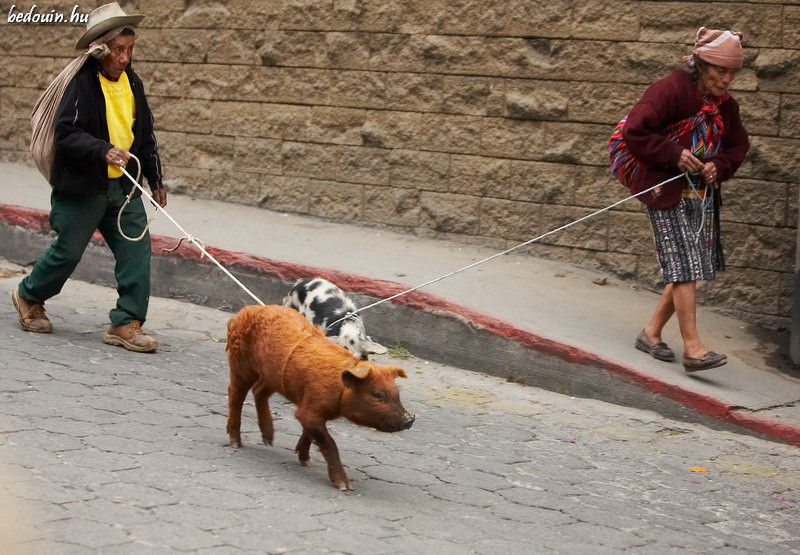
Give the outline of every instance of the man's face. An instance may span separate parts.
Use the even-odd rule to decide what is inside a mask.
[[[111,80],[116,81],[131,61],[135,40],[135,36],[119,36],[106,43],[111,53],[100,61],[101,66],[106,76]]]

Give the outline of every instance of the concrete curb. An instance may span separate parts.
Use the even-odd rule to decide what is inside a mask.
[[[652,375],[606,357],[522,330],[510,323],[456,304],[422,291],[416,291],[373,309],[367,318],[371,333],[379,340],[390,341],[399,336],[417,354],[425,358],[503,377],[563,393],[652,410],[673,418],[699,422],[714,427],[754,434],[800,447],[800,427],[743,410],[721,400],[664,381]],[[355,297],[357,305],[361,306],[406,290],[406,285],[316,267],[278,261],[207,246],[208,252],[224,265],[265,302],[279,303],[291,283],[300,277],[319,276],[334,282]],[[232,312],[249,303],[250,299],[208,260],[201,259],[199,250],[191,247],[164,254],[161,248],[174,247],[176,240],[153,235],[153,294],[183,300]],[[45,211],[0,204],[0,255],[20,264],[31,264],[50,242],[48,216]],[[75,275],[76,279],[114,285],[111,256],[97,233]],[[248,302],[230,302],[244,296]]]

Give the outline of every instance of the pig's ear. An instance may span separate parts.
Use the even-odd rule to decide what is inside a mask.
[[[342,372],[342,380],[347,387],[354,388],[369,375],[371,368],[366,365],[357,365],[352,368]]]
[[[394,375],[395,377],[406,378],[407,378],[407,376],[404,370],[398,366],[392,365],[390,365],[386,367],[386,368],[389,373]]]

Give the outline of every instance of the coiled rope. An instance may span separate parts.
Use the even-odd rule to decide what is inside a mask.
[[[261,300],[232,274],[208,252],[202,242],[191,235],[163,209],[141,185],[138,180],[141,175],[141,163],[135,155],[131,154],[131,158],[135,159],[139,169],[136,180],[124,167],[124,161],[120,160],[117,165],[121,168],[122,172],[128,177],[135,186],[128,195],[125,202],[119,211],[117,220],[118,230],[123,237],[130,241],[138,241],[142,239],[148,231],[150,224],[158,213],[161,212],[184,234],[176,246],[171,249],[161,249],[166,252],[171,252],[177,249],[182,243],[185,240],[194,245],[201,251],[201,257],[206,256],[230,278],[261,306],[266,305]],[[149,219],[142,233],[136,238],[129,237],[122,231],[121,220],[121,216],[124,209],[130,201],[136,189],[139,189],[144,196],[155,206],[156,211],[153,217]]]
[[[627,201],[659,188],[668,183],[683,177],[691,184],[688,172],[677,175],[649,188],[612,204],[567,224],[505,250],[454,271],[411,288],[348,313],[325,328],[327,329],[344,320],[356,317],[357,314],[385,303],[458,274],[525,246],[540,240],[607,211]]]

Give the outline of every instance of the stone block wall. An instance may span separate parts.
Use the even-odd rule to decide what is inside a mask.
[[[613,126],[649,84],[680,65],[700,25],[744,31],[747,61],[732,87],[752,137],[752,149],[737,178],[726,185],[723,230],[730,268],[715,281],[700,287],[700,300],[771,326],[787,325],[792,307],[800,158],[800,2],[742,1],[707,2],[554,0],[546,3],[520,0],[140,0],[121,3],[127,11],[147,14],[139,30],[134,64],[148,90],[169,185],[174,192],[430,236],[455,239],[502,249],[520,243],[627,196],[607,171],[606,142]],[[80,25],[7,23],[10,3],[0,4],[0,158],[26,162],[30,109],[41,91],[72,56]],[[637,200],[526,248],[525,252],[608,272],[655,288],[659,278],[646,219]],[[37,2],[37,13],[71,12],[75,2]],[[104,2],[80,3],[84,13]],[[17,4],[16,11],[30,11],[31,2]]]

